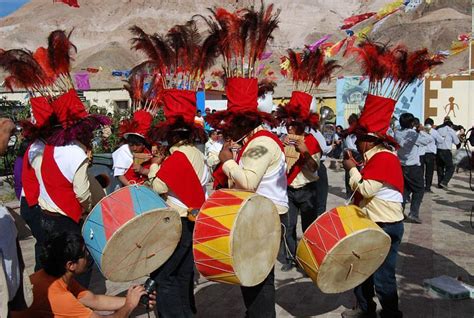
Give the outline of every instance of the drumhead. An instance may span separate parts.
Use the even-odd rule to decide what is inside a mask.
[[[279,215],[275,205],[271,200],[265,197],[255,194],[247,199],[241,206],[231,232],[231,239],[230,243],[233,259],[233,265],[236,275],[240,281],[242,286],[254,286],[260,283],[267,277],[274,265],[276,260],[280,244],[281,236],[281,227]]]
[[[178,212],[170,208],[157,209],[137,216],[120,227],[112,236],[107,243],[104,249],[101,262],[101,268],[102,272],[106,278],[112,281],[119,282],[131,281],[149,274],[163,265],[173,253],[181,237],[181,220]]]
[[[324,293],[340,293],[354,288],[362,283],[378,269],[385,259],[390,248],[391,240],[389,236],[380,229],[368,228],[352,233],[340,241],[328,252],[321,265],[317,277],[317,285]]]

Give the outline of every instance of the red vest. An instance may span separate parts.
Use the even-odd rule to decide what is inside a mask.
[[[65,214],[78,223],[82,214],[82,207],[77,198],[73,188],[73,184],[64,176],[54,158],[54,152],[55,148],[54,146],[46,145],[44,151],[41,169],[41,174],[46,191],[52,200]]]
[[[187,158],[185,154],[179,151],[174,151],[173,154],[164,160],[159,170],[156,175],[156,177],[163,181],[168,187],[177,197],[177,198],[189,208],[194,209],[200,209],[205,200],[205,193],[198,177],[193,167]]]
[[[40,191],[40,186],[34,170],[29,161],[29,153],[31,144],[26,151],[23,157],[22,174],[22,184],[26,200],[29,206],[31,207],[38,204],[38,199]]]
[[[298,159],[291,169],[288,174],[287,184],[290,185],[301,171],[305,163],[304,164],[304,159],[300,153],[300,155]],[[307,136],[306,134],[304,141],[309,151],[310,155],[313,155],[321,151],[320,145],[316,139],[312,134],[308,134]]]
[[[148,180],[148,177],[135,172],[133,168],[133,161],[132,164],[123,176],[131,183],[133,183],[141,185],[146,181]],[[143,168],[148,169],[149,169],[151,165],[151,161],[149,160],[141,164]],[[144,153],[148,153],[150,154],[152,153],[145,149]]]

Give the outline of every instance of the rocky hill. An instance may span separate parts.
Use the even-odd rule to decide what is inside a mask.
[[[32,0],[13,14],[0,19],[0,48],[27,48],[33,50],[38,46],[46,44],[46,38],[50,31],[58,28],[70,30],[74,27],[73,41],[79,49],[74,66],[75,70],[91,67],[102,67],[102,71],[91,75],[91,83],[94,88],[122,87],[121,78],[111,77],[111,71],[129,69],[143,58],[130,50],[129,35],[128,28],[136,23],[148,32],[164,32],[175,24],[184,22],[194,14],[206,12],[206,8],[219,5],[231,8],[253,3],[253,1],[231,0],[212,1],[180,0],[172,1],[160,0],[79,0],[81,8],[73,8],[47,0]],[[274,0],[276,7],[281,8],[280,26],[275,35],[275,40],[271,45],[273,56],[273,67],[278,73],[278,58],[288,47],[297,48],[314,41],[326,34],[332,34],[330,41],[335,42],[346,35],[339,28],[345,18],[357,14],[378,10],[394,0],[300,0],[296,1]],[[470,32],[471,28],[471,4],[469,0],[431,0],[429,4],[424,3],[412,12],[401,11],[389,16],[372,31],[371,38],[395,44],[400,41],[411,44],[413,48],[426,47],[433,51],[449,49],[453,40],[460,34]],[[437,73],[452,73],[468,67],[468,52],[464,51],[460,54],[450,57],[447,62],[436,70]],[[346,59],[340,62],[345,66],[337,75],[358,74],[358,69],[351,59]],[[285,80],[280,79],[276,95],[286,95],[291,88]],[[334,83],[322,90],[323,93],[334,91]]]

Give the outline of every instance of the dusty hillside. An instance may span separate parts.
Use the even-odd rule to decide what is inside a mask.
[[[79,50],[75,65],[76,70],[88,67],[102,67],[103,71],[90,76],[94,88],[122,87],[121,78],[115,78],[110,75],[112,70],[128,69],[140,60],[140,56],[130,51],[128,27],[137,24],[149,32],[164,32],[176,23],[182,23],[197,13],[206,13],[206,8],[219,4],[230,8],[251,3],[254,1],[210,1],[180,0],[176,1],[154,0],[82,0],[80,9],[74,9],[62,4],[53,4],[51,0],[33,0],[13,14],[0,20],[0,48],[20,47],[33,49],[40,45],[45,45],[46,37],[50,31],[57,28],[70,29],[74,26],[73,40]],[[377,10],[393,0],[339,0],[335,1],[319,0],[302,0],[296,1],[274,0],[275,5],[282,9],[280,28],[275,34],[275,41],[271,46],[275,53],[273,65],[277,72],[278,56],[289,47],[300,47],[317,39],[326,34],[334,34],[330,40],[334,42],[344,37],[344,33],[337,29],[344,19],[352,15]],[[433,50],[447,50],[457,35],[471,31],[470,0],[432,0],[430,5],[423,4],[415,12],[407,13],[402,12],[392,15],[374,31],[372,37],[384,41],[413,43],[417,47],[426,46]],[[451,58],[436,71],[442,73],[451,73],[467,67],[467,51]],[[339,74],[358,74],[357,66],[350,60],[344,60],[345,68]],[[285,95],[290,88],[288,84],[280,80],[277,95]],[[330,85],[323,92],[334,91],[334,86]]]

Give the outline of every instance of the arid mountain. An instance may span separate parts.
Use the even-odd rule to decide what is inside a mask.
[[[91,83],[94,88],[122,87],[122,79],[111,77],[111,71],[129,69],[142,58],[130,50],[129,35],[128,28],[135,24],[141,26],[146,32],[164,32],[175,24],[184,22],[197,13],[205,14],[208,7],[219,5],[231,8],[253,3],[253,1],[213,1],[179,0],[175,1],[155,0],[79,0],[81,7],[77,9],[48,0],[33,0],[10,16],[0,19],[0,48],[27,48],[32,50],[41,45],[46,45],[46,36],[53,30],[59,28],[69,30],[74,28],[72,40],[79,49],[74,66],[75,70],[90,67],[102,67],[102,71],[91,75]],[[394,0],[300,0],[296,1],[282,0],[274,0],[275,5],[282,10],[280,17],[280,26],[275,35],[275,40],[270,46],[274,53],[272,66],[278,73],[278,58],[288,47],[297,48],[314,41],[326,34],[332,34],[330,41],[335,42],[346,35],[339,29],[344,18],[357,14],[377,10]],[[471,4],[469,0],[431,0],[429,4],[423,3],[413,12],[400,11],[388,17],[373,30],[370,38],[391,43],[404,42],[410,44],[413,48],[426,47],[433,51],[449,49],[453,40],[460,34],[470,32],[471,28]],[[468,52],[464,51],[460,54],[449,58],[445,64],[435,70],[439,73],[452,73],[468,67]],[[337,75],[358,74],[358,67],[350,58],[339,62],[345,66]],[[288,82],[281,78],[278,83],[277,95],[287,95],[291,88]],[[321,92],[334,92],[334,82]]]

